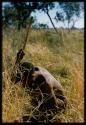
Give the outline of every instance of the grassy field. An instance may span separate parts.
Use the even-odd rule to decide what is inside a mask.
[[[45,30],[31,30],[30,35],[29,33],[27,44],[25,50],[25,56],[23,60],[24,61],[32,62],[35,65],[43,67],[47,69],[56,79],[60,81],[65,91],[65,94],[67,98],[68,103],[65,112],[53,113],[52,111],[50,114],[46,114],[44,122],[61,122],[59,123],[66,122],[64,123],[79,122],[84,122],[84,33],[77,30],[68,32],[68,31],[59,29],[59,35],[55,34],[53,30],[49,31]],[[10,77],[10,72],[12,71],[12,67],[14,62],[17,51],[21,48],[24,39],[25,31],[26,30],[21,30],[19,33],[17,30],[5,29],[7,30],[3,30],[3,44],[2,48],[3,56],[3,73],[2,71],[3,78],[2,99],[2,118],[3,122],[15,122],[16,119],[18,122],[22,122],[22,117],[26,115],[35,117],[37,113],[39,118],[40,115],[41,117],[41,112],[38,111],[38,107],[34,107],[31,103],[31,90],[22,88],[21,84],[15,84],[11,82]],[[52,114],[52,119],[49,121],[48,116]]]

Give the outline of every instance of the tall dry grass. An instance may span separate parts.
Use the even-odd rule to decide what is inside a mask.
[[[62,37],[58,39],[57,35],[52,32],[54,31],[50,31],[36,30],[38,31],[32,30],[29,35],[27,44],[25,50],[26,55],[25,56],[23,60],[24,61],[32,62],[35,65],[41,66],[47,69],[56,79],[60,81],[65,91],[65,93],[68,102],[67,107],[65,112],[53,113],[53,112],[45,114],[45,120],[42,121],[46,122],[52,122],[50,123],[57,122],[67,122],[84,122],[84,36],[83,32],[75,31],[71,31],[69,34],[66,30],[62,31],[64,30],[59,31]],[[2,118],[3,122],[15,122],[16,119],[18,122],[22,122],[22,117],[26,115],[29,116],[33,116],[35,119],[36,115],[40,121],[41,112],[39,112],[38,107],[34,107],[31,103],[31,98],[33,98],[31,95],[32,91],[31,90],[22,88],[21,83],[15,84],[11,82],[10,77],[10,73],[12,70],[13,63],[16,55],[16,53],[22,45],[23,39],[25,33],[25,29],[19,32],[17,30],[13,30],[7,29],[8,30],[3,30],[3,69],[2,76],[3,74],[2,103]],[[51,120],[49,120],[49,116],[53,116]],[[30,118],[26,121],[29,122]]]

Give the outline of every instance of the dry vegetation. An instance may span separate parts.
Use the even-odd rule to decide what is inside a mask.
[[[29,35],[27,44],[25,50],[26,55],[25,56],[23,60],[24,61],[32,62],[35,65],[41,66],[45,68],[50,72],[51,72],[54,77],[61,82],[65,91],[65,94],[67,98],[68,102],[68,104],[65,112],[60,112],[55,114],[52,112],[49,114],[50,113],[46,113],[44,122],[74,122],[84,122],[84,36],[83,32],[78,31],[71,31],[69,34],[66,30],[62,31],[62,35],[60,30],[59,33],[60,33],[62,38],[58,38],[56,34],[54,34],[54,31],[48,31],[38,30],[36,31],[32,30]],[[18,122],[22,122],[22,116],[29,115],[27,116],[32,116],[35,118],[36,115],[38,115],[40,121],[41,112],[38,111],[38,107],[34,107],[31,103],[31,95],[32,91],[31,90],[22,88],[21,84],[20,83],[15,85],[11,82],[10,77],[10,73],[12,70],[12,68],[14,61],[17,50],[18,51],[22,44],[25,32],[26,31],[21,31],[6,29],[3,33],[3,47],[2,45],[3,53],[3,70],[2,75],[3,73],[2,104],[2,118],[3,122],[13,122],[18,119]],[[52,115],[52,119],[50,120],[48,119],[49,115]],[[29,118],[27,122],[29,122],[30,118]]]

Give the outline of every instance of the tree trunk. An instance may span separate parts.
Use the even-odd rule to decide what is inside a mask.
[[[72,29],[74,29],[75,25],[74,19],[73,22]]]
[[[25,21],[28,20],[26,19],[30,17],[32,11],[29,10],[29,13],[25,16],[23,16],[22,24],[24,28],[25,24],[26,25]]]
[[[50,16],[48,11],[45,11],[45,12],[48,16],[56,32],[57,34],[58,32]]]
[[[20,23],[18,21],[18,25],[17,29],[20,30]]]
[[[68,32],[70,32],[69,23],[70,25],[70,20],[68,20]]]

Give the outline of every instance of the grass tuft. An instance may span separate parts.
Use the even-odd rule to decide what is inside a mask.
[[[35,65],[41,66],[47,69],[56,79],[60,81],[64,89],[66,97],[67,97],[67,106],[66,110],[58,113],[56,111],[55,113],[51,111],[49,112],[44,112],[44,114],[41,113],[38,109],[38,108],[33,105],[31,101],[33,97],[32,95],[34,91],[30,91],[30,90],[26,88],[22,88],[21,83],[15,84],[11,82],[10,77],[10,72],[12,71],[12,67],[15,59],[16,53],[22,45],[23,39],[25,34],[25,30],[21,30],[20,32],[16,30],[6,29],[8,30],[3,30],[3,47],[2,45],[3,53],[3,64],[2,62],[3,67],[2,74],[3,78],[2,99],[2,118],[3,122],[23,122],[23,120],[27,120],[24,122],[30,122],[32,116],[33,117],[34,121],[37,117],[39,121],[42,121],[46,123],[49,122],[54,123],[54,122],[58,123],[69,122],[69,123],[74,122],[84,122],[84,36],[83,32],[79,32],[78,30],[74,31],[70,31],[69,35],[66,30],[59,30],[59,34],[62,34],[58,40],[58,38],[56,34],[54,34],[53,30],[48,31],[42,30],[33,30],[30,32],[25,50],[25,55],[23,61],[27,61],[32,63]],[[29,118],[27,117],[30,116]]]

